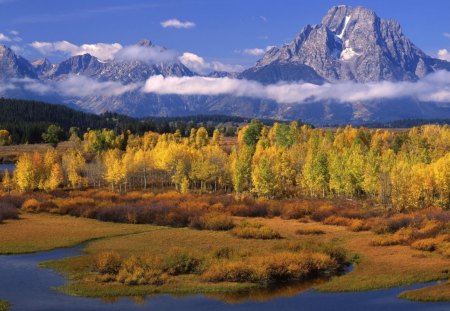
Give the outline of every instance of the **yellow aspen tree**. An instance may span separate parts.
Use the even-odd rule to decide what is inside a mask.
[[[7,168],[4,172],[3,176],[2,183],[3,190],[9,193],[14,187],[14,182]]]
[[[207,145],[209,141],[208,133],[206,129],[204,127],[200,127],[197,131],[196,136],[196,140],[195,140],[197,148],[201,148]]]
[[[435,186],[438,194],[438,198],[437,202],[441,207],[449,209],[450,207],[450,152],[445,155],[432,164],[433,171],[435,180]]]
[[[51,170],[50,174],[45,184],[45,190],[47,191],[51,191],[56,189],[62,185],[64,181],[64,177],[62,169],[60,164],[58,163],[54,163]]]
[[[62,161],[63,165],[63,169],[67,178],[67,182],[69,187],[73,188],[77,188],[81,187],[84,183],[84,179],[82,176],[82,171],[84,170],[86,163],[85,159],[79,150],[71,149],[63,154]]]
[[[29,154],[24,154],[20,156],[16,164],[16,168],[14,172],[14,177],[18,190],[24,192],[32,190],[36,187],[36,173],[34,164],[32,156]]]
[[[212,140],[211,138],[210,144],[214,145],[219,146],[222,139],[222,135],[218,129],[215,129],[213,133]]]
[[[126,178],[126,167],[123,163],[121,157],[120,151],[117,149],[111,149],[106,151],[103,158],[104,168],[105,169],[104,176],[105,180],[111,184],[111,190],[114,192],[117,186],[121,184]]]

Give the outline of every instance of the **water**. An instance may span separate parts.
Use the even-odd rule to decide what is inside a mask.
[[[178,296],[160,295],[144,297],[109,299],[92,299],[66,296],[52,289],[65,283],[65,279],[52,270],[37,268],[38,263],[81,254],[84,244],[76,247],[24,255],[0,256],[0,298],[5,299],[13,303],[13,310],[71,311],[104,310],[156,310],[160,311],[169,310],[221,311],[230,310],[260,311],[271,310],[284,311],[293,310],[310,311],[321,310],[370,311],[374,310],[393,311],[446,311],[450,310],[450,303],[419,303],[402,300],[395,298],[399,293],[408,289],[414,289],[429,285],[421,285],[357,293],[320,293],[300,285],[288,285],[275,291],[258,291],[246,294]]]
[[[0,173],[2,173],[7,169],[10,173],[14,171],[15,169],[15,164],[0,164]]]

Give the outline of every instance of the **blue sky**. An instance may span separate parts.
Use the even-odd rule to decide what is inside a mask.
[[[209,62],[216,61],[226,64],[252,65],[259,57],[243,53],[247,49],[264,48],[271,45],[281,45],[293,39],[304,25],[320,23],[321,18],[331,6],[341,4],[365,6],[375,10],[380,17],[387,19],[391,18],[400,22],[406,35],[428,54],[435,56],[439,49],[450,49],[450,0],[371,1],[293,0],[142,0],[80,0],[76,1],[48,0],[0,0],[0,39],[7,37],[1,43],[22,48],[21,54],[31,59],[40,55],[30,44],[35,41],[44,42],[56,42],[65,40],[77,46],[88,43],[119,43],[124,46],[132,44],[143,38],[148,38],[156,44],[181,52],[191,52],[203,57]],[[163,27],[161,23],[171,19],[176,19],[182,22],[190,22],[186,28]],[[52,60],[58,61],[58,54],[54,54]]]

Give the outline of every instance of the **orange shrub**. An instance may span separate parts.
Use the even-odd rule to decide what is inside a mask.
[[[233,228],[234,224],[233,219],[229,215],[217,213],[208,213],[200,217],[200,221],[201,223],[202,229],[211,230],[221,231],[222,230],[229,230]]]
[[[238,237],[246,239],[280,239],[281,235],[273,229],[260,223],[256,223],[242,222],[236,227],[231,231],[232,234]]]
[[[40,202],[33,198],[29,199],[27,199],[22,205],[22,209],[28,212],[39,212]]]
[[[393,245],[404,244],[411,241],[414,237],[416,233],[415,229],[411,227],[405,227],[407,228],[402,228],[395,233],[391,235],[387,236],[379,236],[372,239],[371,244],[375,246],[388,246]]]
[[[411,245],[412,248],[415,249],[425,251],[430,251],[430,252],[434,251],[437,247],[437,245],[441,242],[440,239],[434,238],[425,238],[427,239],[422,239],[414,241]]]
[[[122,259],[120,255],[116,252],[110,251],[105,251],[107,252],[103,252],[96,255],[94,261],[94,270],[100,273],[101,274],[117,274],[122,264]]]
[[[327,217],[323,222],[325,224],[330,225],[345,226],[349,226],[352,224],[352,220],[350,219],[339,216],[329,216],[331,217]]]

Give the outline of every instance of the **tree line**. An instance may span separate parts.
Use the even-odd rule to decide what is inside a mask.
[[[117,136],[113,130],[91,130],[84,133],[81,140],[75,132],[71,138],[77,147],[59,156],[52,148],[44,154],[26,154],[20,157],[13,177],[7,172],[3,180],[3,188],[8,191],[15,188],[21,191],[40,189],[50,191],[60,187],[76,188],[91,187],[108,187],[113,191],[125,192],[132,190],[164,189],[174,188],[183,193],[191,192],[228,193],[233,192],[238,196],[252,195],[265,198],[319,197],[362,198],[369,199],[381,205],[401,210],[434,206],[450,209],[450,129],[448,125],[427,125],[403,131],[346,127],[335,130],[315,129],[307,125],[276,123],[270,127],[254,119],[250,124],[240,128],[233,146],[223,145],[223,133],[216,129],[211,136],[204,126],[198,129],[192,128],[188,137],[184,137],[180,132],[159,134],[150,131],[138,136],[127,131]]]
[[[178,130],[184,136],[188,136],[191,128],[205,127],[211,136],[215,128],[220,128],[225,135],[234,136],[239,125],[250,122],[250,119],[242,117],[218,115],[205,115],[170,117],[158,117],[134,118],[116,113],[108,112],[98,115],[72,109],[66,106],[26,100],[0,98],[0,128],[8,131],[10,135],[10,144],[38,143],[47,142],[42,136],[51,125],[60,127],[62,131],[61,140],[66,139],[71,136],[71,127],[83,133],[89,129],[107,129],[112,130],[117,134],[128,131],[141,135],[149,131],[160,133],[174,133]],[[272,125],[275,120],[263,119],[262,122],[267,125]]]

